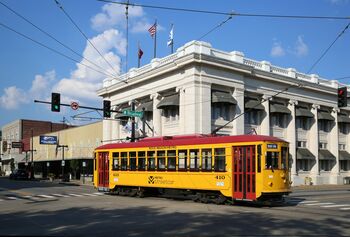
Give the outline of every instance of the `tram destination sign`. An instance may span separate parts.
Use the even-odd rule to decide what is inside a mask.
[[[40,144],[51,145],[56,145],[57,143],[57,136],[40,136]]]
[[[142,111],[138,111],[124,110],[123,113],[124,115],[134,117],[141,117],[139,118],[143,117],[143,113]]]

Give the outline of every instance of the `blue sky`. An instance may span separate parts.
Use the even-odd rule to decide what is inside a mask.
[[[72,115],[89,112],[85,110],[72,111],[68,108],[62,108],[60,113],[51,112],[49,106],[33,103],[33,99],[49,101],[52,91],[61,93],[63,103],[78,101],[81,105],[98,107],[102,107],[102,99],[97,97],[95,91],[100,87],[105,76],[91,70],[34,43],[0,26],[0,78],[1,82],[0,93],[0,127],[16,119],[33,119],[60,122],[64,116],[72,123],[82,123],[71,119]],[[241,51],[249,58],[261,61],[266,60],[277,66],[296,69],[301,72],[306,72],[350,21],[346,20],[319,20],[243,17],[237,16],[201,40],[208,42],[215,48],[226,51]],[[59,0],[65,10],[94,44],[113,66],[113,71],[92,48],[87,41],[52,0],[0,0],[2,2],[60,41],[111,73],[125,71],[126,39],[124,6],[89,0]],[[167,43],[171,23],[174,23],[174,50],[186,43],[199,38],[228,17],[224,16],[136,7],[130,8],[129,23],[129,56],[128,68],[137,67],[137,46],[138,40],[144,53],[141,65],[148,64],[153,57],[153,42],[147,30],[157,18],[159,25],[157,35],[157,57],[164,57],[171,53]],[[227,0],[181,0],[175,1],[145,0],[129,1],[138,4],[228,12],[259,14],[326,16],[349,16],[350,8],[350,0],[294,0],[286,1],[276,0],[256,1],[237,0],[233,1]],[[311,72],[327,79],[350,77],[350,28],[339,39],[322,60]],[[40,42],[85,64],[88,63],[43,34],[0,4],[0,22]],[[95,113],[90,113],[85,116],[100,117]],[[340,80],[349,85],[350,78]]]

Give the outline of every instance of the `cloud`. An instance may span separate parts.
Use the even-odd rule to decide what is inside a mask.
[[[273,57],[281,57],[285,55],[285,51],[280,42],[274,42],[271,50],[270,55]]]
[[[294,50],[294,54],[300,57],[305,56],[308,54],[308,46],[304,43],[303,38],[302,36],[298,36],[297,40],[295,44]]]
[[[97,14],[91,20],[93,30],[94,29],[98,31],[103,31],[114,27],[117,26],[125,27],[126,22],[125,7],[125,6],[109,3],[110,4],[105,4],[102,8],[102,12]],[[129,18],[134,18],[141,17],[145,14],[144,13],[142,8],[137,6],[133,7],[134,6],[129,6],[128,14]]]
[[[49,87],[50,89],[52,85],[51,84],[55,81],[56,75],[55,71],[54,70],[50,70],[52,71],[47,72],[43,75],[36,75],[32,83],[32,85],[29,91],[29,95],[33,98],[43,98],[47,93]]]
[[[19,108],[20,105],[25,103],[29,103],[29,101],[25,92],[21,89],[14,86],[12,86],[4,89],[4,93],[0,98],[0,105],[1,107],[9,110],[13,110]]]

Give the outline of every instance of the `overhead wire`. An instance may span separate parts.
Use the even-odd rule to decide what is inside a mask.
[[[275,18],[284,18],[305,19],[315,19],[330,20],[328,19],[337,20],[349,20],[350,18],[349,16],[344,17],[332,16],[317,16],[295,15],[290,15],[268,14],[262,14],[240,13],[232,13],[216,11],[202,10],[197,9],[181,8],[170,7],[160,6],[150,5],[140,4],[130,3],[120,2],[108,0],[96,0],[100,2],[101,2],[117,4],[122,5],[127,5],[135,7],[140,7],[158,9],[176,11],[188,12],[197,13],[211,14],[220,15],[225,15],[229,16],[231,15],[235,16],[250,17],[254,17]]]
[[[218,24],[213,28],[199,38],[198,40],[201,40],[208,35],[214,31],[222,26],[226,23],[233,18],[231,14],[228,18]]]
[[[95,50],[107,64],[116,74],[117,75],[119,74],[114,68],[96,47],[87,36],[70,16],[64,9],[62,5],[58,0],[54,0],[56,4],[62,11],[65,15],[78,30],[84,37]],[[122,82],[127,83],[126,81],[122,81]]]
[[[5,24],[0,22],[0,26],[1,26],[23,37],[41,46],[62,56],[70,60],[86,67],[94,71],[102,74],[108,77],[110,77],[110,75],[106,74],[106,73],[96,69],[77,60],[61,52],[38,41],[16,30]]]
[[[10,11],[28,23],[44,34],[58,43],[65,48],[69,50],[75,54],[76,55],[84,59],[88,62],[90,63],[101,70],[106,71],[106,74],[110,75],[108,76],[114,78],[117,76],[111,74],[103,68],[93,62],[77,52],[75,50],[63,43],[53,36],[38,26],[36,25],[28,19],[7,5],[0,1],[0,4],[7,8]]]

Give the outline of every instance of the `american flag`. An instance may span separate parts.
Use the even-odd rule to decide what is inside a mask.
[[[154,36],[156,32],[156,28],[157,24],[155,22],[155,24],[151,26],[148,30],[152,38],[154,37],[152,36]]]

